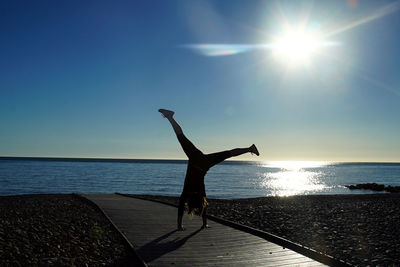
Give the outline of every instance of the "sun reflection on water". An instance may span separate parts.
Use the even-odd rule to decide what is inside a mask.
[[[271,168],[276,168],[279,170],[275,172],[267,172],[262,174],[261,181],[261,186],[272,190],[272,195],[279,196],[287,196],[303,194],[307,194],[312,191],[319,191],[329,187],[323,183],[320,178],[322,173],[312,169],[328,165],[330,163],[322,162],[318,162],[282,161],[280,162],[268,162],[263,164],[264,167]]]

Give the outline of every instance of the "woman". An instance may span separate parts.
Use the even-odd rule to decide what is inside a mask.
[[[246,153],[255,153],[258,157],[259,153],[254,144],[247,148],[240,148],[209,154],[204,154],[191,143],[184,135],[182,129],[173,117],[174,113],[173,111],[163,109],[159,109],[159,111],[163,116],[169,120],[178,139],[183,149],[189,160],[183,189],[182,193],[179,200],[177,226],[180,231],[184,230],[182,223],[183,219],[184,208],[186,208],[188,214],[193,215],[196,209],[201,217],[202,216],[203,223],[202,228],[208,228],[206,214],[207,205],[204,178],[208,170],[213,166],[231,157],[237,156]]]

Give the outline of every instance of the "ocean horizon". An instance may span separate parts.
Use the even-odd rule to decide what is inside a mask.
[[[116,192],[134,194],[143,194],[179,196],[182,190],[186,169],[187,160],[175,159],[137,159],[101,158],[43,157],[0,157],[0,195],[38,194],[55,193],[112,193]],[[231,161],[225,161],[210,169],[205,178],[207,196],[211,198],[224,198],[228,199],[270,196],[311,195],[320,194],[355,194],[378,193],[370,190],[349,190],[345,185],[364,183],[375,183],[394,186],[400,186],[400,163],[396,162],[328,162],[306,161]]]
[[[184,163],[188,161],[187,159],[177,159],[155,158],[120,158],[98,157],[75,157],[41,156],[0,156],[0,160],[21,160],[44,161],[70,161],[93,162],[153,162],[166,163],[170,162],[174,163]],[[400,161],[335,161],[324,161],[304,160],[306,161],[298,160],[265,160],[267,161],[259,160],[241,160],[227,159],[219,164],[242,163],[252,163],[275,162],[322,162],[334,165],[337,164],[400,164]]]

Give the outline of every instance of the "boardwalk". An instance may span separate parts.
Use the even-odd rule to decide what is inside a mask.
[[[185,215],[184,220],[185,232],[176,231],[176,219],[177,209],[170,206],[149,201],[126,197],[113,194],[92,194],[83,196],[98,204],[126,237],[134,247],[142,259],[150,266],[283,266],[325,266],[291,250],[277,245],[259,237],[250,234],[209,220],[210,229],[200,230],[201,218],[196,216],[191,220]]]

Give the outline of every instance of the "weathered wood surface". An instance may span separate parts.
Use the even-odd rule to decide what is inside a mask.
[[[89,194],[84,196],[98,205],[109,217],[132,244],[142,259],[150,266],[265,266],[324,266],[324,265],[289,249],[282,247],[258,237],[212,221],[208,222],[211,228],[204,230],[199,230],[202,223],[201,218],[195,215],[191,221],[185,214],[184,221],[185,231],[176,231],[176,224],[177,208],[155,202],[121,196],[114,194]]]

